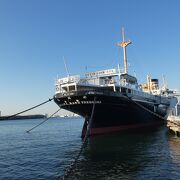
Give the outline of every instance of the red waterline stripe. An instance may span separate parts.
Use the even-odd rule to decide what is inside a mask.
[[[157,126],[161,125],[165,123],[165,121],[159,121],[159,122],[144,124],[128,125],[112,127],[95,128],[91,128],[90,131],[90,135],[103,134],[107,133],[118,132],[131,129],[136,129],[141,128],[145,127],[144,128]],[[84,131],[83,135],[85,133]]]

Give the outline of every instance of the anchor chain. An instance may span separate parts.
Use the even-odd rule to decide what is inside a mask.
[[[80,156],[87,143],[87,140],[90,134],[90,130],[92,123],[94,114],[95,106],[96,97],[94,97],[94,101],[92,109],[91,116],[89,120],[89,124],[88,122],[86,133],[84,137],[83,142],[80,148],[79,152],[76,157],[75,157],[73,162],[71,163],[69,167],[65,172],[65,173],[61,178],[60,176],[60,180],[63,180],[68,179],[68,178],[72,172],[75,167]]]
[[[86,133],[84,137],[83,142],[80,148],[79,152],[72,163],[71,163],[69,167],[65,172],[65,173],[61,178],[60,176],[60,180],[64,180],[68,178],[72,172],[75,167],[80,156],[82,152],[85,147],[86,143],[90,133],[90,128],[92,124],[93,116],[94,115],[95,103],[96,98],[95,96],[93,106],[90,119],[89,120],[89,124],[88,122]],[[166,118],[152,111],[140,104],[133,100],[131,99],[133,98],[131,98],[126,95],[123,96],[126,97],[130,100],[130,101],[134,103],[143,109],[147,111],[152,114],[161,119],[166,120]]]

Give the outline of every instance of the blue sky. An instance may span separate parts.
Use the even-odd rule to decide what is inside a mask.
[[[153,0],[149,1],[141,0],[43,0],[0,0],[0,89],[0,109],[3,115],[12,114],[42,102],[46,100],[54,95],[54,81],[57,75],[62,76],[66,75],[63,60],[64,55],[71,75],[72,74],[82,74],[86,72],[86,66],[88,71],[111,68],[119,63],[123,65],[122,49],[116,46],[116,43],[121,41],[121,28],[125,27],[126,39],[130,39],[133,43],[127,50],[130,73],[135,71],[140,82],[144,82],[149,72],[153,77],[161,79],[163,73],[166,77],[170,88],[175,88],[180,90],[180,74],[179,70],[180,62],[180,50],[179,46],[180,42],[180,13],[179,9],[180,5],[180,0]],[[47,105],[33,111],[30,113],[53,113],[58,107],[52,102]]]

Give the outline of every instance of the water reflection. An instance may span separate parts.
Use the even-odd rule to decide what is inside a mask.
[[[71,179],[108,179],[148,179],[146,178],[154,179],[163,178],[165,177],[170,179],[169,166],[171,160],[168,149],[167,138],[166,134],[165,129],[161,128],[153,132],[129,133],[123,134],[96,136],[91,138],[88,144],[79,160],[74,173],[71,177]]]
[[[174,163],[178,162],[179,164],[180,160],[180,138],[178,137],[176,137],[172,135],[170,135],[169,140],[169,144],[170,152],[173,162],[176,162]]]

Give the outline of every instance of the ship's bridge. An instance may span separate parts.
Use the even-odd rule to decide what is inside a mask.
[[[99,71],[86,73],[85,76],[86,84],[89,85],[103,86],[107,86],[113,84],[115,84],[117,82],[116,78],[120,75],[120,71],[119,73],[118,69],[106,69],[108,70],[103,70]]]
[[[115,69],[110,69],[92,72],[86,73],[84,78],[80,78],[80,76],[78,75],[72,76],[68,76],[64,78],[58,79],[57,78],[56,85],[56,93],[60,93],[77,91],[86,90],[93,90],[99,87],[112,87],[112,89],[115,89],[115,86],[121,86],[119,85],[125,86],[129,86],[137,85],[137,79],[134,77],[126,73],[123,73],[123,70],[117,69],[113,68]]]

